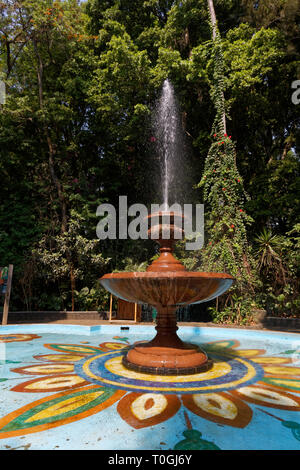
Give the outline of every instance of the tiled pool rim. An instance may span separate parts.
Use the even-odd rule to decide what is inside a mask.
[[[10,325],[0,326],[0,334],[23,333],[42,333],[80,335],[84,335],[91,336],[99,334],[111,335],[123,333],[136,335],[155,334],[155,325],[92,325],[52,324],[39,324],[34,323],[32,324]],[[181,337],[193,335],[198,336],[214,336],[215,339],[222,338],[222,339],[236,337],[243,339],[249,339],[254,338],[258,340],[273,340],[281,342],[300,341],[300,334],[281,331],[259,330],[234,328],[186,326],[179,326],[177,334]]]

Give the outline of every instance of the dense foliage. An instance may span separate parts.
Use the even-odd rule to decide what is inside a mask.
[[[186,156],[192,177],[188,202],[205,203],[206,233],[205,246],[198,252],[187,252],[178,243],[177,254],[190,269],[228,271],[238,278],[235,287],[216,304],[211,305],[213,318],[220,320],[246,321],[250,319],[252,306],[266,308],[271,315],[295,315],[299,314],[300,174],[299,154],[300,138],[300,105],[292,101],[292,83],[300,78],[299,45],[299,0],[268,0],[255,2],[246,0],[215,0],[214,4],[218,25],[218,36],[213,40],[207,0],[88,0],[84,2],[73,0],[1,0],[0,5],[0,78],[6,84],[6,103],[0,106],[0,265],[15,264],[11,307],[16,310],[91,309],[108,309],[108,297],[96,281],[102,274],[113,270],[136,269],[156,255],[156,246],[149,240],[98,240],[96,236],[96,208],[105,201],[117,207],[119,195],[127,195],[128,203],[159,203],[157,181],[158,168],[151,119],[154,105],[166,77],[172,81],[180,104],[188,151]],[[225,114],[226,128],[222,125]]]

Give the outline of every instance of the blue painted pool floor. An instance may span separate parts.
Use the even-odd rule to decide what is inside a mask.
[[[180,327],[178,334],[182,339],[201,345],[213,362],[213,368],[209,371],[187,376],[158,376],[130,371],[124,368],[121,361],[128,348],[137,341],[152,339],[155,333],[154,326],[130,326],[127,331],[111,324],[91,327],[68,325],[13,325],[0,328],[0,449],[63,450],[194,450],[300,450],[300,334],[217,328]]]

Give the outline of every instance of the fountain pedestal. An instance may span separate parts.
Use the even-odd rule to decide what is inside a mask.
[[[123,358],[123,365],[129,369],[140,372],[158,375],[179,375],[192,374],[207,371],[212,365],[206,354],[196,345],[184,342],[177,335],[176,309],[181,305],[204,302],[213,299],[227,290],[233,282],[232,276],[222,273],[187,272],[184,266],[173,255],[173,246],[176,234],[184,231],[175,225],[174,221],[176,214],[168,213],[170,220],[170,230],[168,239],[163,237],[165,225],[161,223],[152,227],[147,232],[160,243],[160,256],[147,268],[146,272],[118,273],[107,274],[101,278],[100,282],[112,294],[130,302],[147,303],[157,309],[156,326],[157,334],[150,342],[136,342]],[[152,214],[149,219],[154,218],[158,214]],[[167,213],[159,213],[159,216],[164,215]]]
[[[212,364],[205,353],[198,346],[184,342],[179,338],[176,332],[178,329],[176,318],[176,306],[170,306],[162,307],[157,307],[157,324],[156,328],[157,332],[156,336],[150,341],[146,343],[136,343],[123,358],[123,365],[129,369],[140,372],[161,375],[180,375],[197,373],[208,370]]]

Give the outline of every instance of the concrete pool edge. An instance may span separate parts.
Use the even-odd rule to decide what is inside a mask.
[[[91,336],[95,334],[128,334],[132,335],[145,334],[155,334],[155,325],[110,325],[97,325],[55,324],[44,324],[35,323],[31,324],[0,325],[0,334],[27,333],[45,333],[79,335],[86,335]],[[293,332],[247,329],[215,327],[191,326],[179,326],[178,334],[183,336],[190,335],[213,336],[222,338],[231,337],[248,338],[255,337],[256,339],[265,340],[275,339],[279,341],[300,341],[300,334]]]

